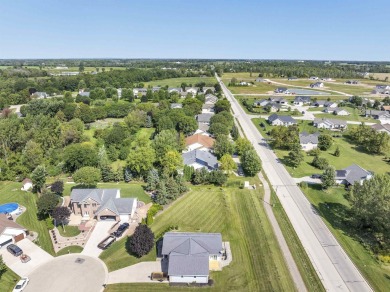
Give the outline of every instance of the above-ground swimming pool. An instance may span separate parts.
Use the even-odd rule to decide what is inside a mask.
[[[18,210],[19,206],[17,203],[9,203],[1,205],[0,206],[0,213],[11,213],[17,210]]]

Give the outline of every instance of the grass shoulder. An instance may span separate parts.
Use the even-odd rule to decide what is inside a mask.
[[[68,246],[70,247],[66,247],[60,250],[56,253],[56,256],[67,255],[65,254],[74,253],[81,253],[83,249],[82,247],[78,246]]]

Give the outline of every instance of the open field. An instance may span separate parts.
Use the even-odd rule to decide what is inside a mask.
[[[38,233],[38,239],[36,243],[46,251],[52,255],[54,255],[54,251],[48,231],[46,225],[45,221],[38,221],[37,216],[37,210],[36,205],[37,195],[30,192],[25,192],[20,190],[21,186],[21,183],[5,181],[1,181],[0,184],[0,204],[15,202],[23,206],[25,206],[27,210],[21,215],[16,220],[19,224],[25,227],[26,229],[34,231]]]
[[[384,161],[384,155],[374,155],[357,150],[355,146],[349,143],[345,137],[334,138],[333,146],[328,151],[322,151],[320,156],[326,158],[332,166],[333,166],[337,169],[341,169],[353,164],[357,164],[370,171],[377,173],[388,173],[390,168],[389,164]],[[294,169],[286,164],[289,151],[276,149],[274,151],[283,163],[285,164],[288,171],[293,177],[298,177],[309,176],[316,173],[322,173],[323,171],[316,168],[311,165],[314,156],[305,155],[304,160],[300,165],[300,166]],[[258,119],[256,118],[252,120],[263,136],[264,134],[272,129],[272,127],[266,123],[264,119]],[[306,121],[299,123],[300,131],[313,132],[317,130]],[[341,153],[340,157],[333,156],[333,154],[337,146],[339,146]],[[266,124],[266,131],[258,125],[262,122]]]
[[[74,253],[82,253],[80,252],[84,249],[82,247],[78,246],[68,246],[70,247],[66,247],[60,250],[56,253],[56,256],[67,255],[65,254]]]
[[[131,197],[135,197],[139,200],[144,202],[147,203],[151,202],[151,201],[150,197],[146,194],[143,188],[144,184],[136,182],[124,183],[126,182],[120,182],[118,183],[99,183],[97,184],[97,188],[114,189],[120,189],[121,191],[121,197],[124,198]],[[69,183],[65,183],[64,186],[64,196],[69,196],[72,189],[70,188],[78,186],[75,184]]]
[[[180,231],[221,232],[225,241],[230,241],[233,255],[233,263],[221,272],[211,272],[211,278],[215,280],[215,286],[211,288],[205,288],[201,290],[228,291],[293,291],[295,288],[285,264],[277,243],[262,206],[260,190],[244,190],[238,189],[239,182],[234,187],[218,188],[210,186],[193,187],[191,191],[177,201],[159,216],[152,225],[152,229],[157,235],[171,225],[177,225]],[[124,291],[128,289],[133,291],[160,290],[172,290],[166,285],[155,284],[157,285],[122,284],[120,285],[109,285],[106,291]],[[109,260],[109,270],[120,268],[117,261],[123,261],[123,266],[128,265],[128,261],[122,258],[123,254],[111,254],[110,257],[105,256],[109,249],[101,255],[105,261]]]
[[[390,73],[372,73],[369,75],[373,76],[374,79],[378,79],[385,82],[389,82],[390,78]],[[377,81],[376,81],[374,82],[379,82]],[[386,78],[387,76],[387,80]]]
[[[353,229],[345,222],[350,219],[349,206],[348,202],[345,198],[346,191],[341,187],[335,187],[325,192],[321,190],[319,185],[313,185],[303,190],[309,200],[316,208],[338,241],[362,273],[367,279],[375,291],[388,291],[390,286],[390,264],[385,264],[378,261],[373,254],[365,248],[359,241],[355,234],[356,230]]]
[[[1,276],[0,283],[1,291],[4,292],[11,292],[15,286],[17,282],[21,278],[10,269],[8,268],[6,272]]]
[[[145,87],[149,86],[149,85],[153,86],[157,86],[180,87],[182,83],[187,83],[187,86],[190,86],[191,83],[193,87],[196,84],[202,82],[206,83],[206,85],[215,85],[217,82],[215,78],[213,77],[183,77],[181,78],[174,78],[168,79],[158,80],[147,82],[144,83]]]

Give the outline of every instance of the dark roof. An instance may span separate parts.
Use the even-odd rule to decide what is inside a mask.
[[[196,118],[198,122],[200,122],[209,123],[211,118],[214,114],[212,113],[203,113],[198,115],[197,114]]]
[[[353,184],[358,181],[358,182],[362,180],[367,178],[367,176],[372,175],[372,173],[355,164],[351,164],[353,165],[347,167],[347,168],[340,170],[336,170],[336,179],[341,180],[346,180],[348,184]]]
[[[291,116],[286,116],[274,114],[272,114],[272,115],[268,117],[268,119],[271,123],[272,122],[278,119],[285,123],[292,123],[296,124],[295,118],[294,120]]]
[[[296,96],[294,100],[296,102],[310,102],[311,98],[310,96]]]
[[[0,234],[7,228],[13,228],[25,230],[26,229],[22,226],[18,224],[12,220],[9,220],[5,214],[0,213]]]
[[[186,165],[190,165],[194,163],[198,163],[209,169],[214,169],[218,168],[218,163],[217,159],[214,155],[207,151],[204,151],[196,149],[182,154],[183,159],[183,163]]]
[[[163,238],[162,255],[169,255],[168,275],[181,275],[185,276],[204,275],[209,275],[209,254],[214,255],[222,253],[222,237],[220,233],[195,233],[167,232]]]
[[[318,144],[318,140],[319,134],[318,132],[314,133],[311,133],[303,132],[299,134],[300,143],[302,144],[306,144],[310,143],[314,144]]]

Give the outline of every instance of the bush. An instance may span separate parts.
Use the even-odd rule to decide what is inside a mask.
[[[53,219],[48,217],[48,218],[45,219],[45,222],[48,230],[52,230],[54,227]]]
[[[146,225],[141,224],[137,226],[133,235],[127,239],[126,246],[128,252],[133,255],[139,258],[145,255],[150,252],[154,245],[154,235],[150,228]]]
[[[315,148],[307,152],[307,155],[310,156],[319,156],[321,152],[319,148]]]
[[[315,156],[312,162],[312,165],[317,168],[322,170],[329,166],[329,161],[328,163],[327,159],[317,156]]]
[[[308,188],[308,183],[304,181],[301,181],[299,184],[301,188],[306,189]]]

